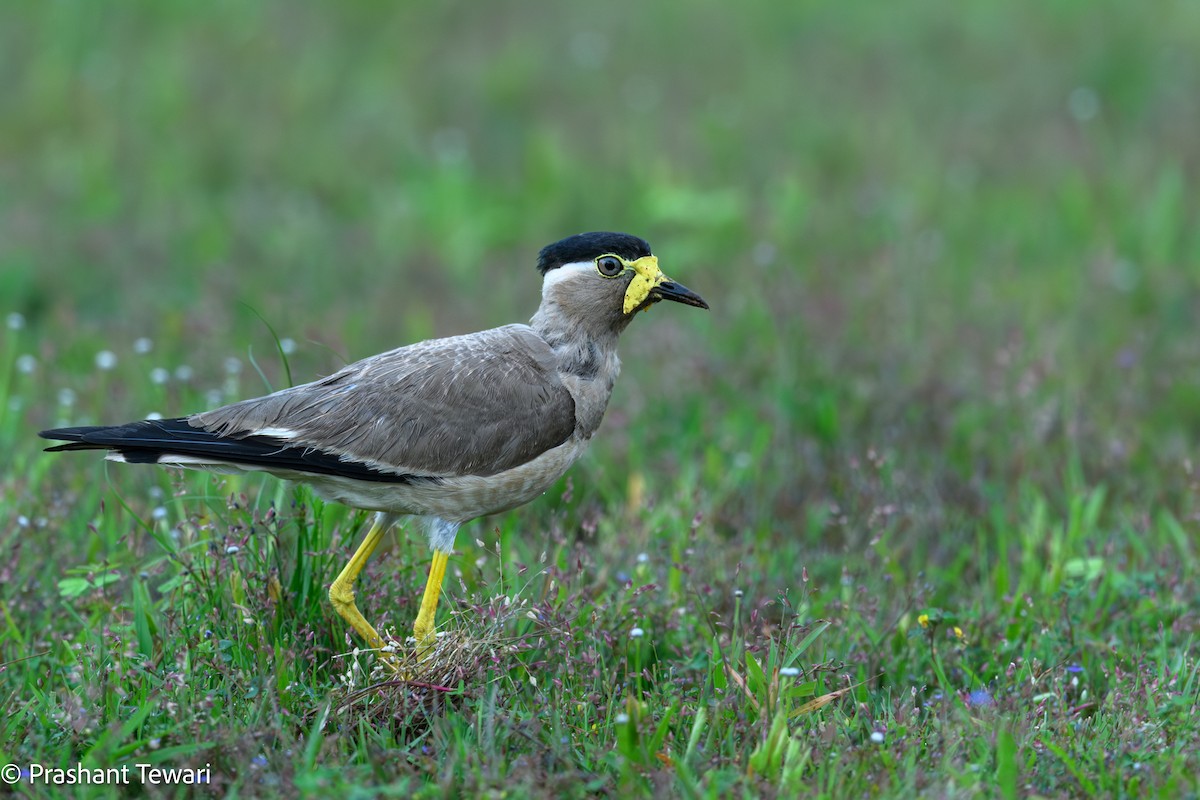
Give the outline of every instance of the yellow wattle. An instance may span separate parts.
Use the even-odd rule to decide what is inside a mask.
[[[659,267],[657,258],[651,255],[640,258],[630,265],[635,274],[626,290],[623,307],[625,314],[630,314],[644,302],[653,288],[668,280]]]

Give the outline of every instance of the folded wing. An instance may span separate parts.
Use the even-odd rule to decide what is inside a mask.
[[[553,354],[545,342],[526,326],[512,325],[466,336],[423,342],[356,362],[325,379],[181,419],[147,421],[112,427],[56,429],[40,435],[71,442],[51,450],[102,449],[116,450],[126,461],[201,466],[202,460],[257,469],[342,475],[364,480],[404,483],[462,475],[491,475],[513,468],[568,440],[575,428],[575,402],[557,374]]]

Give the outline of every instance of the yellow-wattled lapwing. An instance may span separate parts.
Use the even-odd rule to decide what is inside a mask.
[[[353,584],[387,529],[403,514],[423,517],[434,556],[413,633],[420,647],[433,635],[436,606],[458,527],[474,518],[515,508],[544,493],[582,454],[600,424],[619,371],[617,339],[636,313],[663,299],[708,309],[702,297],[665,277],[645,240],[625,233],[595,232],[571,236],[542,249],[537,266],[543,277],[542,302],[528,325],[514,324],[461,336],[419,342],[353,363],[324,379],[187,417],[141,421],[119,426],[73,427],[41,431],[40,437],[68,442],[49,451],[106,449],[108,460],[225,472],[264,471],[281,478],[304,482],[325,499],[377,513],[368,534],[328,591],[332,606],[372,648],[382,649],[385,642],[355,607]]]

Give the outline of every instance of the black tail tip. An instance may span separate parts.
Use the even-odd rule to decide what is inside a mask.
[[[45,448],[45,452],[57,452],[69,450],[90,449],[100,449],[101,446],[87,443],[86,439],[87,435],[101,429],[99,426],[82,426],[80,427],[73,427],[50,429],[39,431],[37,435],[42,438],[54,441],[63,441],[68,443]]]
[[[65,428],[48,429],[39,431],[37,435],[42,438],[51,440],[70,441],[78,442],[83,440],[84,435],[89,431],[94,430],[92,427],[69,427]]]

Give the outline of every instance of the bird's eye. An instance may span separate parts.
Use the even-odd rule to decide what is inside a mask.
[[[596,261],[596,265],[600,274],[606,277],[615,277],[623,272],[624,266],[620,259],[615,256],[609,255],[599,257]]]

